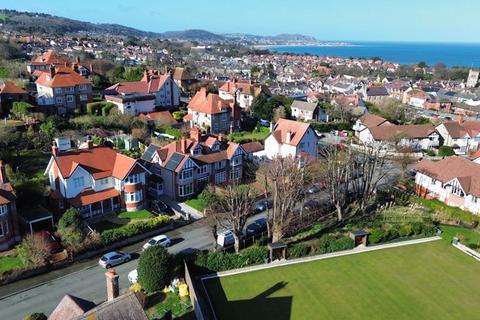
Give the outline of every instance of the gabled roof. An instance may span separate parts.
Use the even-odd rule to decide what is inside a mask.
[[[13,83],[8,81],[0,81],[0,94],[24,94],[27,92],[21,88],[17,86]]]
[[[264,150],[264,146],[259,142],[250,142],[242,144],[241,145],[242,147],[246,153],[252,153]]]
[[[45,51],[42,55],[35,57],[32,61],[31,65],[44,65],[48,64],[55,65],[64,65],[68,62],[66,58],[61,56],[54,50],[51,49],[46,52]]]
[[[310,127],[308,123],[284,119],[279,119],[275,125],[272,134],[277,141],[282,144],[289,144],[294,146],[298,145],[303,137]],[[290,132],[291,136],[291,139],[289,143],[287,143],[287,137]]]
[[[112,300],[107,301],[88,311],[83,315],[75,320],[89,320],[93,319],[98,320],[148,320],[146,314],[134,293],[131,292],[120,296]]]
[[[367,92],[366,90],[367,96],[387,96],[389,95],[387,89],[383,86],[374,86],[367,88]]]
[[[145,94],[158,92],[169,79],[170,79],[170,75],[149,75],[148,77],[141,80],[142,81],[121,82],[114,85],[104,90],[106,94],[125,94],[123,95],[132,94]]]
[[[91,149],[83,149],[61,153],[57,156],[53,158],[58,167],[63,178],[69,178],[78,167],[81,167],[92,175],[94,179],[100,179],[112,176],[118,179],[123,180],[134,166],[137,165],[138,161],[127,156],[123,155],[108,147],[98,146]]]
[[[177,122],[169,111],[161,111],[159,112],[154,112],[146,114],[141,114],[140,113],[139,118],[147,120],[156,120],[171,125],[176,124]]]
[[[366,114],[359,118],[359,119],[362,124],[363,125],[368,128],[370,128],[382,125],[383,124],[389,123],[387,120],[382,117],[379,116],[374,114]]]
[[[252,83],[241,81],[228,81],[220,87],[218,91],[223,91],[233,95],[234,95],[238,89],[242,94],[247,94],[255,97],[259,96],[262,92],[268,96],[271,96],[271,92],[265,85],[258,83]]]
[[[59,67],[55,69],[55,73],[53,77],[51,77],[51,73],[49,71],[45,72],[42,72],[38,79],[36,81],[37,84],[48,87],[71,87],[83,84],[91,85],[91,82],[69,68],[65,67]]]
[[[188,105],[188,109],[197,112],[208,114],[216,114],[224,112],[232,109],[234,102],[233,100],[225,100],[219,97],[219,95],[211,93],[207,94],[206,89],[202,88],[201,90],[197,92]]]
[[[449,135],[453,138],[460,138],[464,137],[468,135],[470,137],[474,137],[480,134],[480,121],[465,121],[461,123],[453,121],[443,123],[443,124]]]
[[[467,194],[471,194],[475,196],[480,196],[480,165],[464,158],[456,156],[452,156],[439,161],[423,160],[416,165],[415,170],[439,181],[443,183],[451,182],[452,180],[457,179],[463,189]]]
[[[96,305],[92,302],[76,297],[72,295],[66,294],[48,318],[48,320],[65,320],[74,319],[81,316],[89,310],[93,309]]]
[[[295,108],[312,112],[317,108],[317,103],[311,103],[303,101],[298,100],[294,100],[291,106],[292,109]]]

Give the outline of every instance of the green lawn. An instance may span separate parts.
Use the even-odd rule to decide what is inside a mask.
[[[450,242],[452,241],[453,237],[458,237],[463,244],[473,248],[477,248],[480,247],[480,232],[474,229],[469,229],[456,226],[441,226],[442,233],[442,237]]]
[[[95,223],[93,223],[89,226],[96,231],[101,234],[103,231],[107,230],[114,229],[118,228],[122,226],[122,224],[118,224],[108,220],[103,220]]]
[[[453,319],[478,319],[478,306],[480,299],[480,263],[467,255],[456,249],[446,241],[434,242],[353,255],[281,267],[209,280],[205,282],[209,294],[219,319],[359,319]]]
[[[255,129],[254,131],[250,132],[245,131],[241,132],[233,133],[228,136],[228,138],[234,142],[241,143],[251,141],[264,141],[269,134],[270,133],[269,128],[263,127],[259,127],[259,130]]]
[[[29,177],[40,179],[45,179],[47,178],[43,175],[51,156],[50,154],[45,154],[37,150],[24,150],[19,153],[19,155],[14,157],[11,165],[13,170],[16,170],[17,167],[20,172],[24,173]]]
[[[201,199],[195,198],[185,201],[185,203],[187,205],[201,212],[204,212],[208,204],[209,203],[207,203]]]
[[[188,297],[181,299],[178,295],[173,293],[169,293],[165,294],[161,293],[162,294],[157,294],[151,298],[150,305],[147,307],[146,312],[150,319],[159,319],[165,316],[166,313],[170,311],[172,315],[179,319],[179,317],[186,318],[191,313],[192,309],[192,305],[190,300]]]
[[[24,266],[22,262],[18,257],[14,256],[0,256],[0,274],[14,269],[18,269]]]
[[[135,220],[138,219],[147,219],[153,217],[152,213],[150,211],[146,210],[139,210],[141,211],[129,212],[123,212],[118,215],[118,218],[123,219]]]

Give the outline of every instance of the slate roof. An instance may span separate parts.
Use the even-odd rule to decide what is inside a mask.
[[[74,319],[81,316],[89,310],[93,309],[96,306],[93,302],[76,297],[72,295],[66,294],[48,318],[48,320],[65,320]]]
[[[131,292],[120,296],[110,301],[107,301],[88,311],[80,317],[74,318],[76,320],[93,320],[91,319],[100,320],[148,320],[146,314],[134,293]]]

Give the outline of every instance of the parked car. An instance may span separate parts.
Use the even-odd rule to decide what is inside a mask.
[[[271,209],[273,206],[273,200],[269,199],[267,200],[263,200],[257,203],[255,210],[256,213],[259,213],[264,211],[268,209],[266,208]]]
[[[131,255],[128,253],[123,252],[119,251],[113,251],[108,253],[107,253],[100,258],[99,262],[98,262],[100,266],[108,269],[109,268],[113,266],[125,263],[131,260]]]
[[[260,125],[266,127],[270,127],[270,122],[268,120],[260,119],[259,122]]]
[[[321,185],[320,183],[316,183],[314,184],[307,189],[307,193],[312,194],[313,194],[317,193],[321,191]]]
[[[267,230],[267,220],[264,218],[260,218],[249,224],[246,228],[246,237],[249,237]]]
[[[219,233],[218,232],[217,239],[217,243],[219,246],[226,247],[233,245],[235,242],[233,231],[229,230],[226,230]]]
[[[135,269],[128,273],[128,276],[127,276],[130,283],[133,284],[137,283],[138,279],[138,274],[137,269]]]
[[[143,246],[143,250],[145,250],[151,247],[160,245],[164,247],[168,247],[171,245],[171,241],[169,237],[165,235],[160,235],[151,239],[146,243]]]
[[[170,207],[165,203],[159,200],[152,200],[150,203],[150,208],[153,214],[154,213],[156,215],[168,215],[170,216],[175,214],[171,207]]]
[[[304,209],[312,211],[318,209],[321,205],[321,203],[317,200],[309,200],[305,202],[303,207]]]
[[[35,237],[40,240],[44,242],[44,248],[48,253],[53,254],[62,251],[62,246],[61,246],[59,241],[48,231],[43,230],[35,233],[34,236]]]

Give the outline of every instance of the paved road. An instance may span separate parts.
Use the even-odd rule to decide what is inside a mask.
[[[33,312],[42,312],[49,315],[65,294],[69,293],[82,298],[98,303],[106,300],[105,270],[97,265],[98,257],[88,261],[75,264],[70,267],[44,275],[46,282],[38,285],[38,277],[17,282],[0,288],[0,295],[4,296],[10,291],[26,290],[0,299],[0,319],[22,319],[27,314]],[[168,250],[174,254],[188,248],[210,249],[212,245],[211,231],[201,220],[194,223],[166,233],[175,242]],[[139,259],[134,259],[128,263],[114,267],[120,276],[120,287],[122,291],[129,287],[127,276],[130,271],[136,268]],[[122,249],[129,252],[139,252],[144,242]],[[134,256],[138,258],[138,254]]]

